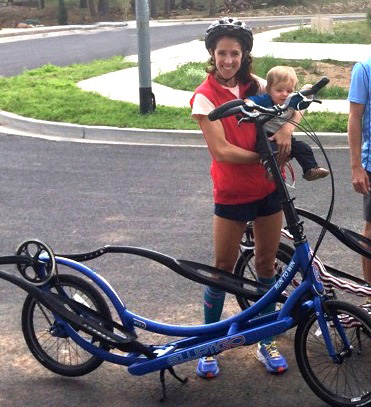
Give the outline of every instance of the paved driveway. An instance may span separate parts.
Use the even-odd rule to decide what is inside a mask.
[[[210,263],[212,258],[211,237],[211,205],[208,151],[204,148],[182,148],[84,144],[0,136],[0,182],[2,238],[0,242],[0,253],[11,254],[19,242],[26,238],[37,237],[46,241],[57,252],[75,252],[93,249],[105,244],[118,244],[142,246],[163,252],[175,257]],[[105,363],[95,372],[80,378],[63,378],[51,373],[38,364],[26,348],[21,334],[20,315],[24,294],[7,283],[0,281],[0,405],[4,407],[45,406],[115,407],[158,406],[161,388],[157,372],[143,377],[130,376],[124,368]],[[282,376],[269,376],[254,357],[254,347],[241,348],[221,355],[222,374],[218,379],[207,382],[196,377],[194,363],[178,366],[177,373],[190,379],[184,386],[169,377],[167,406],[255,406],[282,407],[287,406],[318,407],[324,406],[308,388],[299,375],[293,356],[293,332],[279,337],[280,344],[288,358],[290,370]],[[90,264],[111,282],[132,310],[169,323],[196,323],[201,321],[201,307],[202,287],[151,263],[128,256],[108,255]],[[349,179],[347,150],[330,150],[329,154],[336,174],[337,194],[334,221],[357,230],[361,225],[361,200],[352,192]],[[296,193],[298,205],[324,216],[329,202],[329,182],[325,180],[310,183],[299,180]],[[358,258],[330,239],[325,242],[321,253],[326,261],[359,271]],[[226,316],[237,311],[235,300],[229,295]],[[311,238],[319,232],[308,223],[307,234]],[[157,342],[158,338],[143,334],[140,340]]]

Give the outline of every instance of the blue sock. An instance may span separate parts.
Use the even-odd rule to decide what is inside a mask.
[[[267,278],[259,277],[258,275],[258,282],[263,284],[268,288],[269,288],[273,287],[276,282],[276,278],[274,277]],[[274,312],[276,307],[276,303],[271,303],[262,311],[261,311],[260,315],[263,315]],[[260,344],[267,344],[271,343],[274,339],[273,337],[267,337],[260,341]],[[261,289],[258,288],[257,291],[260,295],[261,294],[265,293],[265,291]]]
[[[213,323],[219,321],[221,316],[224,304],[225,296],[225,292],[219,288],[207,286],[204,293],[204,312],[205,324]]]

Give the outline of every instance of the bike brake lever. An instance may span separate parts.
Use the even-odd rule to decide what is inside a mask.
[[[259,113],[255,113],[249,112],[248,116],[244,116],[238,115],[236,117],[238,121],[238,126],[240,126],[242,122],[251,122],[253,118],[259,115]]]
[[[311,101],[319,104],[322,104],[322,101],[317,99],[314,99]]]

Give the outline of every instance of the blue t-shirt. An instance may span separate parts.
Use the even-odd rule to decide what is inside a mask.
[[[276,133],[282,126],[288,120],[292,119],[294,112],[294,110],[298,110],[299,105],[302,101],[302,97],[296,94],[291,100],[288,109],[279,116],[272,118],[263,125],[264,129],[269,133],[269,135]],[[267,93],[252,96],[248,96],[248,99],[252,101],[258,105],[268,108],[274,106],[274,103],[271,96]]]
[[[251,100],[258,105],[262,106],[263,107],[273,107],[274,103],[271,96],[267,93],[263,93],[265,94],[261,94],[250,96],[248,96],[247,99]],[[300,105],[297,105],[302,101],[302,97],[298,95],[295,95],[291,100],[289,106],[290,107],[296,110],[300,110]]]
[[[356,63],[353,68],[351,76],[351,80],[348,98],[349,101],[352,102],[365,105],[362,123],[362,165],[367,171],[371,172],[371,79],[371,57],[365,63]]]
[[[265,107],[272,107],[274,104],[272,99],[270,95],[266,93],[262,94],[261,94],[250,96],[249,95],[248,99],[251,100],[258,105]]]

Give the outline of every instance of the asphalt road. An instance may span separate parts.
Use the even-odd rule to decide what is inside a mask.
[[[137,42],[136,29],[131,26],[121,28],[89,30],[61,36],[37,36],[37,38],[7,42],[0,41],[0,76],[10,76],[18,74],[27,69],[32,69],[49,63],[59,66],[64,66],[76,63],[85,63],[97,59],[109,58],[116,55],[127,56],[137,54]],[[187,23],[183,24],[156,26],[150,28],[150,35],[151,49],[154,50],[190,41],[202,37],[210,22]],[[282,26],[283,25],[296,24],[309,21],[309,17],[286,17],[270,17],[266,19],[252,19],[246,22],[252,27]],[[350,16],[335,16],[334,19],[352,19],[357,18]]]
[[[212,263],[211,230],[211,187],[209,177],[209,156],[206,148],[106,145],[60,142],[0,135],[0,211],[2,235],[0,253],[6,255],[13,254],[18,243],[26,239],[35,237],[45,241],[58,253],[91,250],[107,244],[143,246],[176,257],[207,263]],[[25,294],[5,281],[0,281],[0,407],[48,406],[90,406],[111,407],[158,406],[161,389],[157,374],[140,377],[131,376],[121,367],[105,363],[93,373],[81,378],[64,378],[47,371],[29,354],[21,333],[20,314]],[[169,377],[167,406],[275,406],[325,407],[301,380],[293,355],[293,332],[279,337],[280,345],[288,359],[290,367],[288,372],[279,377],[268,375],[253,355],[254,347],[248,347],[221,354],[222,375],[218,379],[208,382],[196,378],[194,362],[179,366],[177,373],[190,379],[184,386]],[[134,312],[165,322],[190,324],[201,322],[201,307],[202,287],[148,261],[133,256],[107,255],[92,262],[91,266],[106,277]],[[333,221],[357,231],[361,228],[361,199],[353,192],[349,181],[348,150],[328,150],[329,156],[333,164],[337,191]],[[324,216],[330,199],[329,180],[304,182],[297,171],[296,204]],[[326,262],[359,274],[359,258],[333,239],[327,238],[319,254]],[[312,244],[319,231],[306,221],[307,234]],[[233,296],[228,296],[226,316],[237,311]],[[158,337],[140,333],[140,340],[160,342]]]

